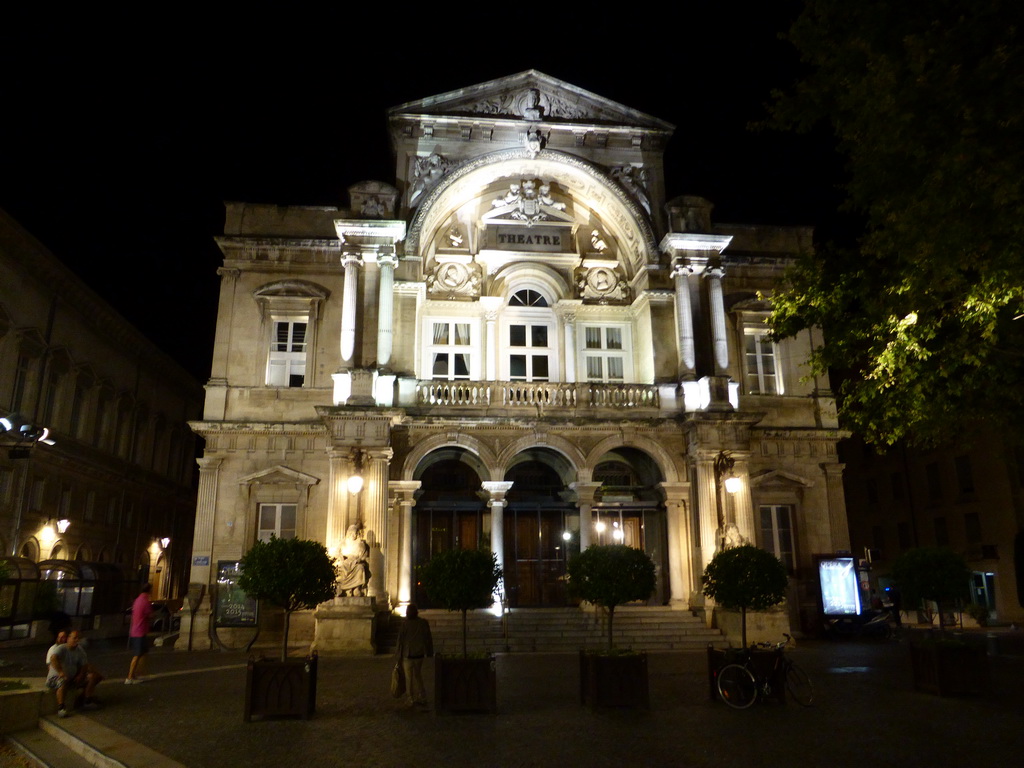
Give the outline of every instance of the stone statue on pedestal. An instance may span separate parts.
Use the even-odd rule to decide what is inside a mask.
[[[369,558],[369,547],[364,539],[359,538],[359,526],[352,525],[348,528],[342,548],[339,567],[338,594],[342,596],[363,597],[367,594],[367,586],[371,575],[368,562]]]

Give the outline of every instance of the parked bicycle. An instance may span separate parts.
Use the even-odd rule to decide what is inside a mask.
[[[792,641],[791,635],[785,634],[786,640],[782,642],[757,644],[746,650],[742,661],[724,666],[718,673],[717,682],[718,691],[723,701],[730,706],[739,709],[745,709],[753,705],[758,698],[766,699],[774,694],[781,695],[778,686],[783,685],[791,698],[802,706],[810,706],[813,701],[813,686],[808,675],[788,658],[784,651],[785,646]],[[758,663],[755,663],[755,649],[774,651],[770,660],[757,653]]]

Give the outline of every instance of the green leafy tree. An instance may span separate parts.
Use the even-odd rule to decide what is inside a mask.
[[[1024,410],[1024,184],[1024,5],[1010,0],[934,0],[924,4],[882,0],[808,0],[788,34],[806,66],[806,74],[788,92],[775,95],[772,124],[802,131],[827,123],[846,162],[846,206],[864,225],[856,247],[819,246],[817,255],[806,254],[790,275],[788,287],[773,296],[772,333],[778,339],[816,325],[824,328],[827,344],[815,352],[812,365],[818,373],[833,368],[850,373],[841,389],[840,405],[846,424],[875,444],[938,442],[979,419],[1020,429]]]
[[[337,577],[334,558],[329,556],[323,544],[311,540],[295,539],[280,539],[273,536],[269,541],[256,543],[241,559],[238,586],[250,596],[282,608],[284,612],[284,631],[282,640],[281,659],[286,660],[291,615],[295,610],[310,609],[333,598],[336,593],[335,583]]]
[[[624,603],[649,599],[656,586],[656,569],[650,558],[643,551],[621,544],[607,545],[593,545],[571,558],[568,565],[569,586],[575,596],[605,608],[609,611],[608,632],[608,650],[613,649],[613,628],[615,607]]]
[[[493,553],[485,549],[454,549],[439,553],[419,569],[420,579],[431,601],[451,611],[460,611],[462,615],[462,647],[463,657],[467,657],[467,616],[469,610],[489,607],[493,604],[497,590],[503,574]]]
[[[923,600],[933,601],[938,605],[940,629],[944,629],[942,609],[944,604],[948,606],[967,594],[970,572],[963,557],[950,549],[941,547],[932,548],[923,547],[908,550],[897,557],[892,566],[892,577],[898,586],[904,599],[916,605]]]
[[[742,647],[747,648],[746,617],[747,610],[765,610],[779,603],[784,599],[788,583],[788,578],[785,567],[780,560],[771,553],[751,545],[745,545],[719,551],[707,566],[702,577],[703,593],[727,609],[741,611],[741,627]]]

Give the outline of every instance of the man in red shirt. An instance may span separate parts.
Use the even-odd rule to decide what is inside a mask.
[[[152,611],[150,595],[153,586],[149,583],[145,583],[142,587],[141,591],[133,603],[129,640],[129,647],[133,654],[127,678],[125,680],[126,685],[136,684],[144,682],[142,675],[144,667],[144,657],[148,651],[149,646],[148,634],[150,630],[150,618]]]

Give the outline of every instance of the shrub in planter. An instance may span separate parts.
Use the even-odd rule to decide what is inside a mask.
[[[336,575],[334,561],[321,543],[307,540],[271,538],[268,542],[257,542],[243,557],[240,563],[239,587],[252,597],[282,608],[284,612],[284,627],[280,661],[259,660],[248,664],[245,721],[253,715],[274,716],[298,715],[309,718],[315,708],[317,660],[315,655],[303,659],[287,660],[290,615],[297,610],[311,609],[335,596]]]
[[[649,697],[646,653],[619,652],[614,651],[614,613],[617,606],[625,603],[648,599],[656,587],[656,570],[650,558],[640,550],[623,545],[597,545],[588,548],[571,559],[568,565],[569,587],[575,596],[608,609],[608,646],[604,653],[579,652],[581,703],[590,705],[649,707]]]
[[[467,651],[467,617],[470,610],[491,607],[502,576],[494,554],[487,550],[450,550],[438,554],[419,569],[419,575],[430,600],[450,611],[460,611],[462,615],[462,658],[446,658],[439,656],[435,665],[435,707],[440,711],[496,711],[496,676],[493,656],[488,654],[481,658],[470,658]]]
[[[788,584],[788,577],[783,563],[771,553],[751,545],[744,545],[719,551],[708,565],[702,577],[703,593],[727,609],[741,611],[742,647],[747,648],[746,615],[747,610],[766,610],[783,601]]]

